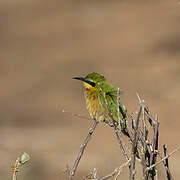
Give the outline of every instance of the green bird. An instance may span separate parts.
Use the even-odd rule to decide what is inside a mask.
[[[85,77],[76,77],[72,78],[75,79],[83,81],[84,87],[84,93],[86,102],[86,106],[88,110],[91,117],[92,118],[99,122],[111,122],[112,124],[112,119],[109,114],[109,109],[111,113],[116,124],[118,124],[119,120],[118,119],[118,113],[121,120],[121,130],[123,134],[129,137],[130,137],[128,131],[127,132],[126,119],[126,111],[127,113],[125,106],[120,102],[122,101],[117,101],[117,96],[118,88],[114,86],[107,82],[103,75],[94,72],[89,74]],[[116,106],[120,105],[119,106],[119,107]],[[108,107],[107,105],[108,102]]]

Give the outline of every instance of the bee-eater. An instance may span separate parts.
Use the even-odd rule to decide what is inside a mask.
[[[117,125],[119,121],[118,118],[118,113],[119,111],[119,116],[122,121],[121,122],[121,131],[127,136],[129,136],[126,125],[126,111],[125,106],[120,102],[122,101],[117,101],[117,98],[118,88],[112,85],[106,81],[103,75],[94,72],[89,74],[85,77],[75,77],[73,78],[79,80],[83,81],[84,87],[85,87],[84,92],[86,101],[86,105],[88,110],[91,117],[92,118],[99,122],[112,122],[112,118],[109,115],[109,110],[111,111],[113,118],[116,121]],[[109,107],[107,107],[107,102],[108,104]],[[119,106],[119,107],[116,106],[120,105]]]

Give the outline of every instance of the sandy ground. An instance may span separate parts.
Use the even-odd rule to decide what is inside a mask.
[[[132,1],[128,0],[117,1],[99,0],[95,1],[81,0],[54,0],[50,1],[44,0],[19,1],[1,0],[0,5],[0,80],[1,84],[0,95],[0,155],[1,159],[0,168],[0,179],[11,179],[11,166],[17,157],[24,152],[28,152],[31,156],[31,161],[22,168],[18,179],[34,180],[47,179],[47,180],[66,179],[64,172],[66,165],[72,166],[81,143],[85,136],[92,122],[89,120],[72,116],[71,113],[78,113],[88,118],[83,95],[82,84],[71,79],[75,76],[83,76],[93,71],[104,74],[107,80],[113,84],[123,89],[122,101],[127,106],[129,113],[138,109],[136,94],[138,91],[148,104],[153,114],[158,114],[160,119],[160,145],[166,144],[169,152],[179,145],[179,135],[180,120],[179,116],[180,98],[180,10],[180,6],[176,0],[143,1],[137,0]],[[96,167],[99,175],[107,174],[122,163],[123,159],[119,153],[118,145],[111,129],[102,123],[98,128],[83,157],[75,179],[81,179]],[[180,179],[180,151],[170,158],[170,165],[174,179]],[[128,179],[127,172],[123,170],[122,179]],[[161,170],[158,179],[166,179]],[[63,108],[70,113],[61,113]]]

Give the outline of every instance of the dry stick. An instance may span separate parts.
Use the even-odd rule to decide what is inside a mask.
[[[125,150],[124,149],[123,144],[119,135],[118,132],[117,126],[114,119],[110,108],[105,95],[105,92],[103,91],[101,86],[100,83],[98,83],[100,90],[104,98],[106,106],[107,106],[108,112],[109,115],[113,123],[114,130],[117,138],[118,140],[118,142],[120,146],[120,148],[122,152],[126,159],[127,160],[129,160],[129,158]]]
[[[117,94],[117,109],[118,121],[119,125],[118,123],[119,127],[120,133],[121,136],[121,123],[123,123],[122,118],[121,120],[120,115],[119,102],[119,97],[120,91],[118,87]]]
[[[136,125],[134,131],[133,137],[132,152],[131,158],[130,173],[130,178],[128,179],[133,180],[134,180],[135,174],[135,166],[136,154],[137,150],[138,138],[138,133],[139,135],[138,131],[140,118],[142,109],[142,105],[140,103],[140,108],[138,114],[137,120],[136,121]]]
[[[163,158],[160,153],[159,151],[158,154],[158,155],[161,160]],[[161,162],[164,164],[165,169],[166,169],[165,165],[165,161]],[[166,156],[165,154],[164,156]]]
[[[11,179],[16,180],[17,180],[17,174],[20,163],[20,158],[18,158],[15,162],[13,169],[13,178]]]
[[[83,180],[88,180],[92,178],[92,173],[89,174],[84,177],[83,176]]]
[[[142,147],[140,148],[143,148],[141,152],[141,163],[143,170],[143,180],[147,180],[148,178],[148,172],[147,172],[144,170],[148,167],[146,166],[149,166],[150,158],[150,153],[147,147],[149,144],[147,144],[147,140],[148,133],[147,129],[145,134],[144,133],[143,135],[141,131],[140,140],[142,144]],[[144,137],[145,136],[145,139]]]
[[[114,176],[121,171],[121,169],[129,164],[131,160],[131,158],[119,167],[117,168],[111,173],[105,176],[100,178],[99,180],[105,180],[110,178]]]
[[[142,105],[142,117],[143,131],[143,137],[142,135],[143,139],[143,144],[144,142],[143,146],[145,153],[147,148],[146,142],[147,140],[147,131],[146,120],[145,111],[145,107],[144,100],[140,100]]]
[[[121,124],[123,124],[124,123],[120,116],[120,107],[119,109],[120,105],[119,102],[120,98],[119,95],[120,97],[120,90],[118,87],[117,94],[117,109],[118,123],[119,132],[122,144],[126,149],[126,150],[130,152],[130,151],[124,141],[122,135],[121,128]]]
[[[148,172],[146,172],[146,169],[148,165],[149,167],[150,155],[149,151],[147,147],[147,143],[145,141],[144,143],[144,151],[142,155],[142,160],[141,158],[142,161],[141,162],[143,169],[143,180],[148,180]],[[147,138],[147,135],[146,136]]]
[[[168,158],[173,154],[179,150],[180,150],[180,146],[178,146],[178,147],[173,150],[173,151],[168,154],[163,158],[159,161],[149,167],[146,168],[146,171],[148,171],[154,167],[158,165],[164,161]]]
[[[152,147],[153,151],[150,158],[150,166],[156,163],[158,149],[158,145],[159,131],[159,126],[158,117],[156,121],[155,121],[156,123],[154,124],[153,122],[153,129],[154,133],[153,138]],[[155,168],[152,168],[151,172],[148,173],[148,175],[152,174],[151,175],[152,180],[154,180],[155,174],[156,176]]]
[[[111,127],[114,127],[113,123],[110,122],[106,120],[104,121],[103,122]]]
[[[117,180],[120,175],[121,171],[120,169],[119,171],[115,177],[114,180]]]
[[[150,124],[153,129],[154,133],[153,137],[153,141],[151,145],[150,143],[150,147],[152,150],[150,151],[152,151],[150,155],[150,158],[148,158],[149,162],[149,166],[153,165],[154,164],[155,164],[158,151],[158,134],[159,134],[158,130],[159,126],[159,122],[152,117],[148,108],[146,106],[145,111],[146,116],[147,114],[148,120]],[[150,170],[152,171],[150,172],[147,172],[146,170],[147,175],[146,173],[146,179],[148,179],[151,172],[151,174],[151,176],[152,180],[153,180],[156,173],[155,174],[155,169]]]
[[[133,142],[133,133],[135,125],[134,124],[135,120],[131,115],[130,118],[132,123],[131,124],[132,128],[131,126],[132,130],[130,128],[127,130],[129,130],[131,134],[130,137],[130,142],[132,146]],[[137,144],[137,150],[138,148],[141,152],[142,151],[143,141],[143,136],[142,131],[139,130],[139,139],[137,140],[139,140],[141,144]],[[136,156],[138,161],[140,162],[143,160],[141,159],[140,159],[138,151],[137,152]],[[127,122],[127,127],[130,127],[128,123]]]
[[[166,171],[167,178],[168,180],[172,180],[173,179],[170,171],[169,166],[168,157],[166,160],[165,158],[164,164]],[[167,150],[166,145],[163,145],[164,155],[165,156],[167,156]]]
[[[92,180],[98,180],[97,175],[97,171],[95,167],[93,170],[92,176]]]
[[[149,121],[152,127],[153,126],[154,126],[153,124],[157,125],[156,126],[160,124],[159,123],[153,119],[149,112],[150,111],[146,108],[145,110],[147,115],[149,119]],[[168,180],[171,180],[172,178],[172,176],[170,172],[169,167],[166,166],[166,162],[164,161],[162,161],[166,169],[167,176]],[[157,151],[156,149],[155,154],[156,154],[157,152],[160,157],[162,160],[162,158],[158,152]],[[155,164],[154,162],[153,164]],[[164,150],[165,152],[165,149]],[[147,173],[147,170],[146,171]]]
[[[142,161],[141,162],[143,170],[143,180],[147,180],[148,178],[148,174],[149,173],[145,172],[145,170],[147,166],[147,161],[150,156],[150,154],[147,147],[147,142],[146,144],[148,132],[146,129],[146,124],[144,128],[143,139],[143,153],[141,157],[143,157],[141,159]],[[144,110],[144,107],[143,108]],[[144,120],[144,117],[143,118]]]
[[[69,180],[71,180],[73,176],[74,176],[79,163],[81,158],[88,143],[91,138],[92,135],[98,123],[94,118],[94,122],[88,133],[88,134],[83,143],[81,144],[79,153],[76,160],[75,161],[75,162],[72,169],[71,170],[69,176]]]
[[[155,125],[156,123],[156,122],[151,115],[148,109],[147,108],[146,106],[145,109],[145,113],[148,117],[149,122],[152,127],[154,123]]]
[[[138,93],[137,92],[137,96],[140,104],[141,104],[142,108],[142,119],[143,131],[141,133],[140,138],[142,146],[141,149],[142,147],[141,151],[142,155],[141,156],[141,163],[143,171],[143,180],[147,180],[147,172],[146,174],[145,170],[147,166],[146,162],[147,156],[147,145],[146,140],[147,142],[147,137],[148,133],[146,125],[145,107],[144,100],[141,100],[141,99]]]
[[[71,111],[67,111],[63,109],[60,111],[63,113],[67,113],[71,115],[72,116],[74,116],[82,119],[86,119],[90,120],[91,118],[84,116],[80,114],[74,113],[69,112]]]
[[[130,127],[129,121],[127,119],[126,124],[130,138],[130,144],[132,141],[132,131]],[[130,116],[128,118],[132,120],[133,118],[132,114],[130,114],[128,112],[125,114],[129,114],[127,116]]]
[[[159,170],[155,169],[155,172],[156,176],[155,174],[156,180],[158,180],[158,171]]]

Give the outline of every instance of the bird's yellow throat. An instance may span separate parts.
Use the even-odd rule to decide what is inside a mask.
[[[85,92],[86,106],[90,114],[91,118],[95,118],[98,121],[104,121],[107,117],[107,116],[103,107],[102,106],[98,97],[98,93],[96,88],[94,87],[93,87],[87,83],[84,82]]]

